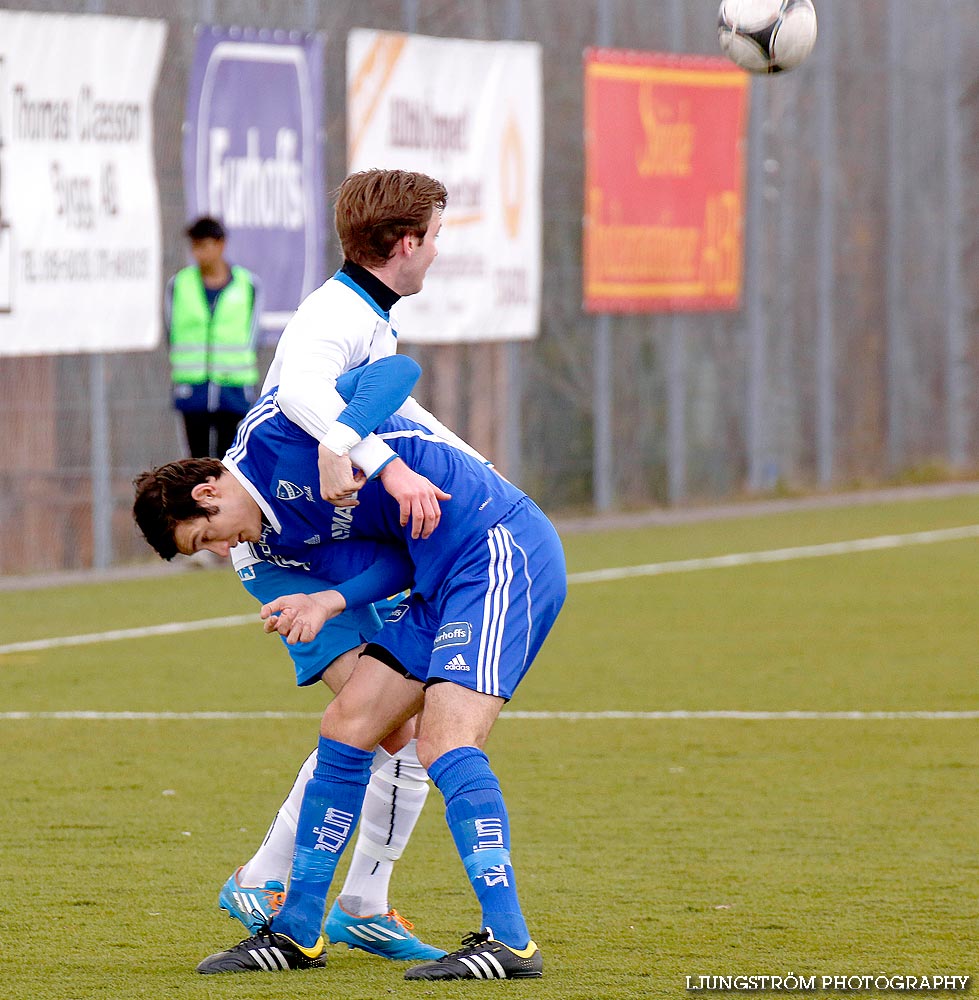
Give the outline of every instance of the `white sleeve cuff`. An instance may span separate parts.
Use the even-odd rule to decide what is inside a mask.
[[[346,456],[362,439],[355,429],[338,421],[334,421],[321,440],[322,445],[339,456]]]
[[[368,478],[372,478],[379,470],[393,458],[397,457],[395,452],[380,438],[371,433],[352,449],[349,454],[353,465],[362,470]]]

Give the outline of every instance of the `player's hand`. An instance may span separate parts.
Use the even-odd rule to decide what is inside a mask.
[[[310,642],[314,640],[325,623],[340,614],[346,607],[346,601],[340,593],[333,589],[309,595],[299,594],[286,595],[264,605],[261,610],[261,617],[264,621],[264,631],[269,634],[275,632],[283,636],[288,644],[294,645],[298,642]]]
[[[358,505],[357,494],[366,481],[364,474],[359,469],[355,472],[348,456],[341,456],[321,444],[318,448],[318,465],[320,485],[320,494],[322,498],[337,507],[350,507]]]
[[[426,478],[415,472],[400,458],[395,458],[380,471],[379,477],[385,489],[400,504],[400,523],[403,528],[411,520],[411,535],[413,539],[429,537],[438,525],[441,517],[440,501],[450,500],[452,496],[442,490]]]

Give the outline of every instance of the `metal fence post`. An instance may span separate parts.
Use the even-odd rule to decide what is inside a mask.
[[[523,342],[516,340],[510,340],[501,345],[504,352],[504,376],[507,386],[507,405],[501,417],[503,424],[503,451],[506,461],[507,477],[519,485],[523,475],[522,419],[523,407]],[[507,0],[504,12],[503,38],[508,39],[518,39],[521,33],[522,13],[521,0]]]
[[[110,422],[106,381],[107,375],[105,354],[90,354],[88,360],[90,444],[90,461],[92,545],[92,566],[96,569],[103,569],[111,565],[113,558],[112,533],[113,508],[111,439],[109,431]],[[88,12],[94,14],[104,14],[104,0],[88,0]]]
[[[834,477],[835,453],[835,376],[834,337],[835,267],[835,206],[838,168],[836,127],[836,69],[834,51],[834,0],[824,0],[820,7],[818,69],[819,103],[817,125],[820,158],[817,240],[816,400],[816,452],[818,484],[822,487],[830,486]]]
[[[613,480],[612,448],[613,444],[612,423],[612,387],[611,320],[607,313],[596,315],[593,348],[593,503],[598,511],[607,511],[613,506],[615,493]],[[596,34],[598,45],[604,47],[611,45],[614,0],[598,0]]]
[[[687,496],[686,396],[687,342],[689,323],[685,314],[677,312],[670,319],[666,374],[667,418],[667,498],[670,505],[680,504]],[[685,51],[685,0],[670,0],[670,46],[673,51],[679,53]]]
[[[962,148],[963,140],[959,104],[963,87],[960,33],[956,26],[957,0],[945,0],[945,20],[950,30],[943,33],[945,49],[944,98],[946,216],[945,304],[946,314],[946,364],[945,381],[948,459],[951,466],[960,469],[966,466],[968,458],[968,425],[967,342],[965,328],[965,305],[962,276],[963,239],[962,226],[964,216]]]
[[[756,79],[752,82],[748,161],[748,201],[746,217],[745,298],[748,367],[745,434],[748,464],[748,488],[752,491],[760,491],[768,486],[767,453],[768,449],[765,419],[767,360],[767,328],[765,316],[764,246],[765,148],[765,129],[767,113],[767,79]]]
[[[903,263],[906,234],[905,177],[906,136],[905,121],[905,76],[906,72],[905,45],[906,0],[890,0],[888,18],[888,88],[889,111],[887,229],[886,252],[886,455],[887,471],[894,474],[906,458],[902,406],[903,387],[902,383],[907,345],[906,299]]]

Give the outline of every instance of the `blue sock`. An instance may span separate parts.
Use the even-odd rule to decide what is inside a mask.
[[[489,930],[495,939],[517,949],[525,948],[531,938],[519,905],[509,851],[510,841],[508,818],[499,783],[491,769],[487,756],[475,747],[463,747],[448,751],[431,764],[427,772],[445,798],[447,823],[482,908],[483,928]]]
[[[304,792],[298,822],[295,850],[287,896],[282,908],[273,920],[274,930],[287,936],[304,947],[314,947],[321,934],[327,896],[337,863],[359,820],[374,754],[355,747],[321,737],[319,741],[316,766]]]

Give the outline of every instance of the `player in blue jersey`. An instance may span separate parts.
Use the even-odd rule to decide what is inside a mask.
[[[527,496],[466,453],[434,436],[426,426],[395,416],[378,429],[397,457],[452,498],[443,508],[437,536],[425,541],[403,523],[400,505],[372,478],[359,487],[356,507],[340,508],[321,500],[318,491],[318,442],[283,416],[274,393],[263,398],[242,422],[236,444],[223,461],[206,468],[185,459],[139,477],[134,512],[145,537],[164,559],[205,549],[225,556],[232,545],[246,541],[290,552],[316,538],[324,545],[360,539],[404,546],[415,567],[414,591],[365,651],[344,688],[324,713],[314,775],[305,788],[287,899],[271,924],[233,948],[204,959],[198,970],[205,973],[319,967],[325,964],[321,927],[332,874],[361,812],[375,744],[421,710],[418,756],[446,800],[446,819],[482,909],[482,929],[464,939],[460,950],[407,971],[407,979],[525,978],[541,976],[543,963],[520,910],[510,858],[507,814],[498,782],[482,749],[499,712],[530,665],[563,603],[567,587],[563,551],[552,525]],[[292,642],[313,640],[324,622],[346,607],[344,596],[333,589],[318,594],[281,597],[262,609],[269,625]]]
[[[398,333],[391,311],[401,297],[420,292],[428,269],[437,256],[437,237],[448,193],[442,183],[421,173],[400,170],[371,170],[349,175],[338,189],[335,206],[335,225],[344,256],[343,267],[304,301],[280,338],[262,392],[275,388],[283,411],[319,441],[320,495],[340,505],[355,505],[359,483],[346,452],[350,447],[359,467],[372,471],[383,466],[394,454],[371,434],[361,444],[342,421],[333,421],[343,403],[334,386],[342,373],[376,361],[375,377],[389,394],[392,387],[389,375],[379,376],[386,360],[395,353]],[[408,956],[397,928],[388,925],[386,908],[374,910],[386,898],[379,887],[395,846],[388,842],[384,861],[371,866],[362,884],[353,875],[361,870],[359,839],[346,883],[325,927],[330,937],[402,957]],[[403,520],[411,516],[414,533],[426,538],[439,522],[441,493],[430,483],[401,464],[385,466],[380,473],[386,489],[400,500]],[[411,742],[383,767],[402,776],[389,792],[392,838],[400,841],[399,828],[412,826],[411,810],[428,786]],[[394,403],[385,398],[386,416],[395,409],[483,460],[405,392]],[[288,840],[295,785],[269,838],[258,853],[258,862],[271,852],[273,840]],[[280,872],[270,873],[253,859],[241,874],[242,879],[278,886]],[[221,905],[240,898],[254,901],[257,895],[239,889],[236,873],[222,889]],[[333,620],[328,630],[338,637],[345,619],[368,613],[358,609]],[[387,809],[372,781],[367,811]],[[295,659],[306,661],[317,652],[302,645],[290,647]],[[267,564],[248,563],[263,581],[270,577]],[[235,563],[255,554],[232,552]],[[385,941],[372,941],[383,934],[396,935]],[[328,676],[339,677],[342,672],[335,666]],[[285,586],[282,594],[300,587],[294,584]]]
[[[418,939],[408,922],[388,902],[388,890],[395,862],[400,858],[430,791],[426,772],[418,761],[412,723],[381,744],[368,787],[358,835],[345,881],[328,915],[324,931],[330,941],[397,961],[435,959],[446,953]],[[365,604],[370,598],[409,586],[413,569],[403,552],[371,543],[363,545],[307,547],[293,558],[259,552],[251,545],[236,546],[231,558],[244,588],[262,604],[291,591],[316,592],[352,580],[360,589],[342,585],[349,607],[307,644],[284,645],[292,658],[299,687],[323,681],[335,694],[342,688],[366,643],[381,629],[381,619],[404,595]],[[315,765],[315,750],[304,763],[257,852],[228,878],[219,895],[219,906],[254,933],[278,911],[284,899],[303,791]]]

